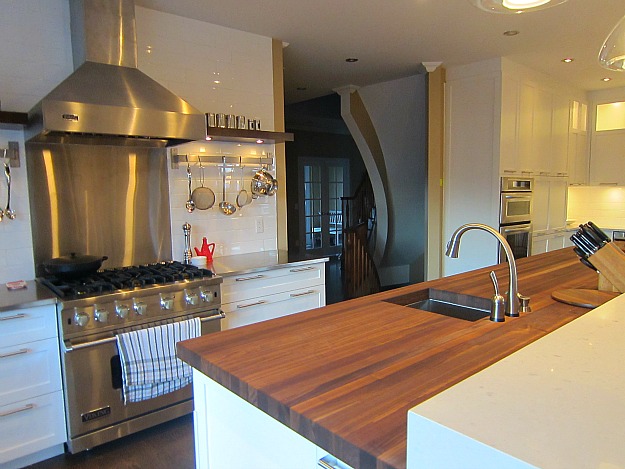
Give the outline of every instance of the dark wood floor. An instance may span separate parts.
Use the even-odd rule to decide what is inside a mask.
[[[191,469],[195,468],[193,433],[193,422],[192,413],[157,426],[74,455],[67,453],[27,467],[34,469],[173,469]]]

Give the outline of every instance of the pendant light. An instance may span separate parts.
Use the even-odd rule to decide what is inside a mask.
[[[600,50],[599,55],[599,61],[602,66],[610,70],[625,71],[625,17],[623,17],[617,24],[608,36]]]
[[[493,13],[513,14],[517,14],[529,11],[534,11],[552,7],[566,2],[568,0],[469,0],[473,5],[485,11]]]

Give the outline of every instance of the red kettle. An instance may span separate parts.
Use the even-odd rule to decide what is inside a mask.
[[[206,257],[208,262],[212,261],[213,259],[213,255],[215,247],[215,243],[211,243],[209,244],[206,237],[205,236],[200,250],[196,247],[194,248],[197,256],[204,256]]]

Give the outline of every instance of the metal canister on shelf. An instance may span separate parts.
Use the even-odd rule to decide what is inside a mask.
[[[227,123],[227,128],[229,128],[233,129],[237,128],[236,116],[233,114],[229,114],[226,119]]]
[[[221,113],[217,113],[219,114],[216,114],[216,126],[220,128],[225,128],[226,126],[226,118],[225,114]]]
[[[236,128],[239,129],[245,129],[247,128],[246,123],[246,117],[242,115],[238,115],[236,118]]]
[[[208,127],[216,127],[217,125],[216,114],[214,113],[206,113],[206,123]]]

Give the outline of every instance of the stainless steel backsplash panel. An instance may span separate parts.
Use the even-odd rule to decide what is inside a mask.
[[[38,276],[42,274],[40,267],[41,262],[73,252],[108,257],[102,268],[142,264],[172,259],[166,149],[160,148],[136,148],[95,145],[56,145],[27,143],[26,149],[35,267]]]

